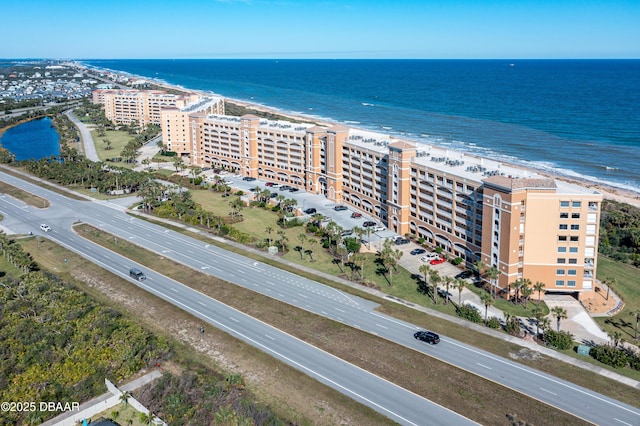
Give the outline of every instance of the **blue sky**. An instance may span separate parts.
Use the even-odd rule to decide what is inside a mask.
[[[0,29],[0,58],[304,58],[514,58],[640,58],[640,0],[398,0],[394,1],[378,0],[317,1],[313,0],[133,0],[87,1],[69,0],[1,0],[0,11],[3,17]]]

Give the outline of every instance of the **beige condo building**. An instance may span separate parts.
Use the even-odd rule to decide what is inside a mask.
[[[93,103],[102,105],[107,119],[115,123],[130,124],[135,121],[143,128],[150,124],[160,124],[161,118],[161,110],[167,108],[173,108],[179,111],[183,110],[187,113],[197,110],[202,110],[208,113],[224,114],[224,102],[222,98],[216,97],[208,97],[195,93],[190,93],[178,95],[159,90],[108,89],[103,90],[94,90],[92,94]]]
[[[334,203],[347,204],[376,218],[390,229],[400,234],[412,234],[434,246],[440,246],[449,255],[463,258],[469,264],[481,259],[487,266],[495,266],[501,272],[497,285],[504,289],[519,277],[544,282],[548,291],[575,292],[580,296],[592,290],[595,277],[601,194],[586,188],[545,177],[501,162],[427,145],[418,145],[381,134],[335,125],[326,127],[315,125],[269,120],[250,115],[239,117],[197,112],[184,115],[176,123],[173,108],[162,110],[161,125],[165,144],[183,154],[188,154],[195,165],[233,170],[243,175],[298,187],[312,193],[321,194]]]

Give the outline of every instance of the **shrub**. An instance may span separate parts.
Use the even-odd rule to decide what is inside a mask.
[[[589,355],[600,362],[615,368],[620,368],[626,366],[628,363],[628,357],[626,351],[606,344],[602,344],[594,346],[590,350]]]
[[[462,264],[463,259],[459,257],[455,257],[457,258],[452,259],[451,263],[456,266],[460,264],[461,262]]]
[[[482,322],[482,318],[480,314],[477,309],[470,305],[464,304],[457,307],[456,311],[458,316],[465,319],[473,322],[478,323]]]
[[[486,325],[488,327],[494,329],[499,329],[501,326],[499,319],[494,316],[493,316],[487,320]]]
[[[558,332],[551,329],[545,329],[543,336],[543,341],[548,345],[560,350],[564,350],[568,349],[572,346],[573,342],[573,336],[570,332],[562,331]]]
[[[513,317],[506,321],[505,328],[505,330],[508,334],[516,336],[520,334],[521,330],[520,323],[517,317]]]

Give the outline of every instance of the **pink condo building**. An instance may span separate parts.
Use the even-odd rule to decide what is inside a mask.
[[[500,270],[497,286],[504,289],[520,277],[545,283],[547,291],[576,293],[579,297],[593,292],[597,263],[601,194],[587,188],[547,177],[500,162],[428,145],[419,145],[382,134],[335,125],[321,126],[314,124],[269,120],[250,115],[240,117],[224,115],[224,99],[196,94],[174,95],[159,91],[123,90],[96,90],[93,95],[94,102],[102,104],[109,119],[119,123],[161,124],[163,141],[169,150],[189,156],[193,165],[225,168],[252,177],[291,185],[369,214],[399,234],[412,234],[456,257],[461,257],[469,264],[479,260]]]
[[[488,267],[495,266],[501,272],[496,285],[504,289],[519,277],[544,282],[548,291],[577,293],[578,298],[593,291],[596,270],[601,194],[592,190],[546,177],[496,161],[428,145],[419,145],[380,134],[336,125],[324,126],[269,120],[250,115],[239,117],[204,112],[176,113],[177,108],[162,109],[161,125],[164,140],[169,149],[189,156],[194,165],[225,168],[248,176],[298,187],[312,193],[323,195],[332,202],[346,204],[375,217],[390,229],[402,235],[409,233],[425,239],[430,245],[442,247],[449,255],[463,258],[469,264],[481,259]]]

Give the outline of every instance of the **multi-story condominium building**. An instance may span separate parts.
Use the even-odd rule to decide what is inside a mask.
[[[92,95],[93,103],[103,105],[106,118],[114,123],[130,124],[135,121],[143,128],[150,124],[160,124],[161,118],[161,110],[165,108],[171,108],[179,112],[184,110],[188,113],[196,111],[204,111],[208,113],[224,114],[224,99],[217,97],[206,97],[200,94],[192,93],[177,95],[158,90],[121,90],[95,90]]]
[[[323,126],[268,120],[249,115],[240,117],[208,114],[201,112],[183,115],[177,124],[170,110],[163,110],[161,125],[165,142],[171,148],[190,155],[192,163],[199,166],[222,167],[249,176],[299,187],[311,193],[322,194],[333,202],[348,204],[377,218],[390,229],[400,234],[410,233],[469,263],[481,260],[489,267],[495,266],[501,273],[496,283],[503,289],[518,278],[544,282],[548,291],[590,292],[595,277],[601,194],[583,187],[563,182],[503,163],[429,145],[418,145],[376,133],[339,126]]]

